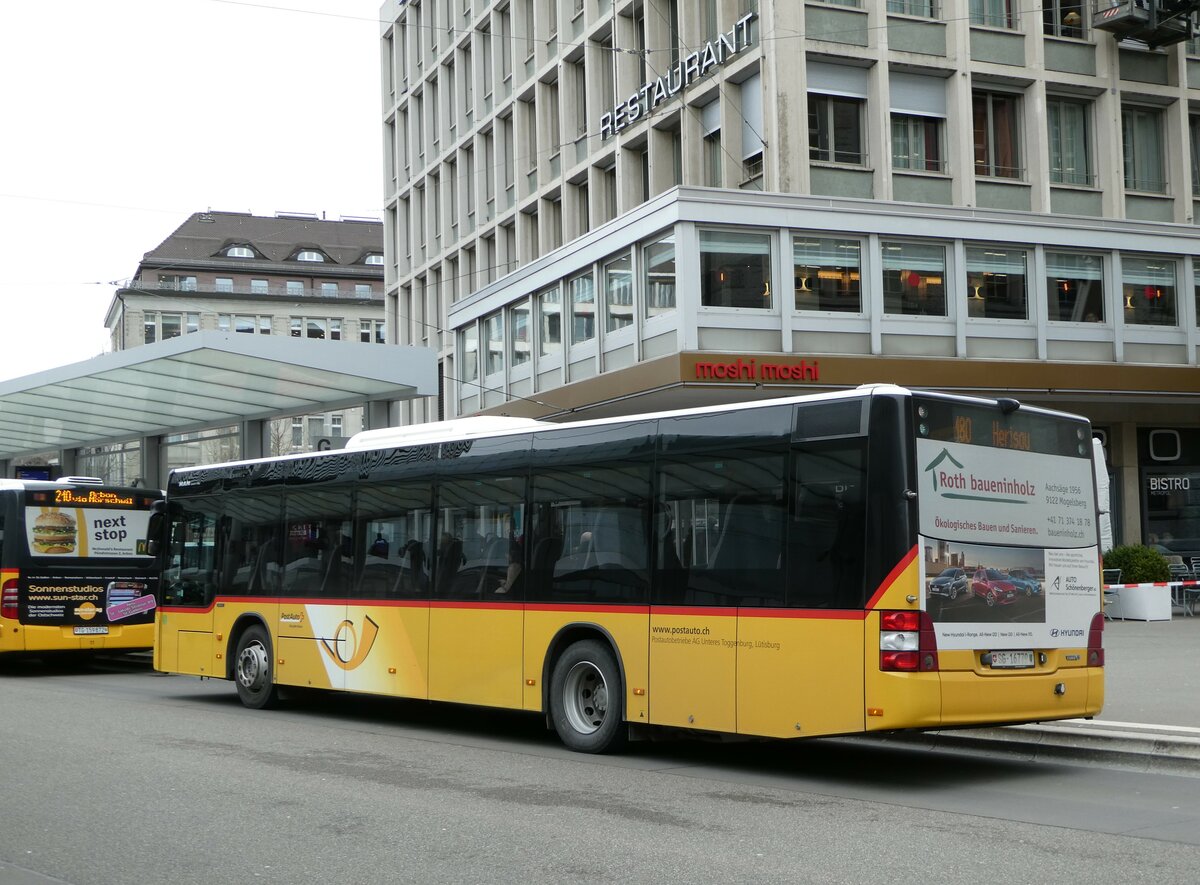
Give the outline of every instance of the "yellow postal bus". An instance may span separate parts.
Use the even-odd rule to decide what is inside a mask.
[[[304,686],[507,708],[542,713],[569,748],[605,752],[652,727],[773,737],[801,737],[1093,716],[1103,702],[1101,588],[1090,426],[1085,419],[1018,404],[873,386],[840,393],[570,424],[482,417],[360,434],[346,450],[173,471],[167,493],[168,531],[154,661],[159,670],[232,680],[248,707],[272,705],[279,686]],[[928,590],[943,572],[966,581],[953,595]]]
[[[152,645],[159,564],[148,552],[147,533],[152,510],[163,494],[157,490],[103,486],[98,478],[68,477],[58,481],[0,480],[0,654],[149,649]]]

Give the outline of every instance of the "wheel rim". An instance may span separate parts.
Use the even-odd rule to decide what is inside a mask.
[[[994,606],[996,601],[994,595],[989,594],[987,597],[987,606]]]
[[[567,719],[572,729],[581,734],[592,734],[602,727],[606,718],[608,709],[608,687],[603,675],[597,666],[587,661],[581,661],[573,666],[564,680],[562,700]]]
[[[242,650],[237,663],[237,677],[239,685],[248,691],[255,693],[262,691],[268,684],[269,663],[265,647],[260,641],[256,640],[249,644]]]

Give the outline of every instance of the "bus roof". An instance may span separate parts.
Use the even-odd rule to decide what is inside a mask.
[[[250,466],[266,463],[337,456],[344,451],[367,451],[442,443],[485,436],[498,437],[532,432],[565,430],[612,425],[626,422],[719,413],[792,404],[861,398],[876,395],[910,396],[916,394],[984,404],[996,403],[992,398],[908,388],[886,382],[874,382],[836,391],[795,395],[770,399],[640,413],[574,422],[552,422],[506,416],[474,416],[420,424],[363,431],[351,437],[344,449],[293,453],[277,456],[175,468],[171,475],[211,469]],[[1078,419],[1072,414],[1022,404],[1021,408],[1049,415]]]

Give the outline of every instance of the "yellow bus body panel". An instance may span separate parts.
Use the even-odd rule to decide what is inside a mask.
[[[783,616],[747,614],[753,610],[742,610],[738,623],[737,680],[737,726],[742,733],[774,737],[799,737],[862,732],[864,726],[863,683],[859,663],[862,659],[863,621],[861,613],[788,613]]]
[[[649,724],[733,733],[737,731],[736,639],[737,635],[736,609],[681,609],[652,607],[650,617]]]
[[[522,708],[522,653],[523,613],[519,605],[435,604],[429,609],[429,699],[513,709]]]
[[[533,603],[525,611],[525,628],[523,678],[524,685],[523,710],[544,712],[543,689],[548,693],[552,669],[545,666],[547,653],[556,637],[563,629],[573,626],[598,627],[612,638],[624,679],[624,717],[631,722],[646,724],[649,719],[647,691],[649,668],[647,641],[649,617],[646,607],[594,607]]]

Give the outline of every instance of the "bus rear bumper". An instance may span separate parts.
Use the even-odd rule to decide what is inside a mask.
[[[1011,674],[982,676],[970,671],[941,672],[942,718],[942,727],[967,726],[1091,717],[1099,713],[1104,701],[1103,668],[1078,667],[1037,674]]]

